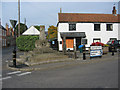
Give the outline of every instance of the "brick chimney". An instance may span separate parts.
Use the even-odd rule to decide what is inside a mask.
[[[6,35],[9,36],[9,30],[7,22],[6,24],[6,28],[7,32]]]
[[[115,12],[117,11],[115,6],[113,6],[112,14],[114,15],[118,14]]]

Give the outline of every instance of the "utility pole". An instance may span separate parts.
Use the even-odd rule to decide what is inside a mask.
[[[26,18],[24,18],[24,30],[26,30]]]
[[[20,0],[18,0],[18,38],[20,35]]]
[[[26,26],[26,18],[24,18],[24,23]]]

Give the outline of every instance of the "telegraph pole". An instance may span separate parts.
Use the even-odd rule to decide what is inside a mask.
[[[26,18],[24,18],[24,23],[26,26]]]
[[[18,38],[20,35],[20,0],[18,0]]]

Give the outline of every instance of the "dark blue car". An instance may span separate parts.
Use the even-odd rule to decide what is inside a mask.
[[[111,53],[111,46],[114,46],[116,52],[118,48],[120,51],[120,40],[109,40],[107,43],[108,46],[109,44],[109,50]]]

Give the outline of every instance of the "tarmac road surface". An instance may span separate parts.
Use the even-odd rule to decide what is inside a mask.
[[[12,71],[4,73],[3,80],[2,79],[3,83],[2,84],[3,88],[118,88],[118,59],[116,54],[115,56],[111,56],[105,59],[109,59],[107,60],[102,62],[87,64],[80,64],[72,66],[72,65],[68,67],[66,66],[55,69],[42,70],[38,71]]]

